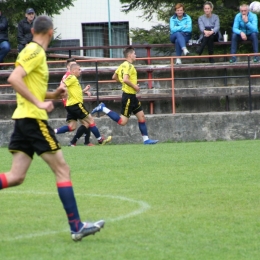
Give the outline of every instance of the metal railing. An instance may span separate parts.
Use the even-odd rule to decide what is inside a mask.
[[[248,94],[249,110],[252,111],[252,104],[251,81],[252,78],[259,78],[260,76],[259,74],[255,75],[251,75],[251,69],[252,65],[250,61],[251,57],[257,55],[252,53],[246,54],[237,54],[236,57],[246,57],[248,62],[242,66],[247,67],[247,73],[244,75],[232,76],[228,76],[226,73],[227,65],[224,69],[224,76],[190,77],[181,78],[179,77],[175,77],[175,69],[177,65],[175,65],[175,60],[180,57],[175,56],[165,57],[151,57],[150,52],[151,48],[165,47],[169,47],[169,44],[162,45],[158,45],[136,45],[132,47],[139,48],[147,48],[147,57],[137,58],[137,60],[144,60],[147,62],[147,66],[151,65],[153,61],[161,61],[159,62],[167,61],[170,65],[169,69],[170,73],[170,77],[162,78],[157,78],[155,79],[151,76],[154,70],[150,68],[147,71],[147,78],[137,80],[140,82],[148,82],[148,88],[151,89],[153,81],[171,81],[171,88],[172,96],[171,94],[172,104],[172,113],[175,114],[175,96],[174,92],[175,88],[175,80],[195,80],[212,79],[216,79],[223,78],[226,86],[227,84],[227,79],[232,78],[244,78],[248,79]],[[117,62],[125,59],[113,58],[97,59],[91,59],[77,60],[77,62],[91,63],[95,63],[95,70],[96,78],[95,78],[97,97],[97,102],[99,102],[99,84],[114,82],[113,80],[99,80],[98,74],[103,71],[99,68],[99,64],[109,61],[110,62]],[[230,54],[224,54],[222,55],[218,55],[188,56],[182,56],[181,59],[203,59],[211,57],[212,58],[228,58],[233,56]],[[68,51],[83,49],[96,49],[100,47],[69,47],[53,48],[49,48],[48,51],[61,50],[70,50]],[[63,68],[65,61],[48,61],[48,65],[55,64],[62,64]],[[154,110],[154,104],[151,100],[150,105],[150,113],[153,114]],[[121,48],[125,46],[100,46],[103,48]],[[218,63],[214,63],[216,64],[210,65],[212,69],[219,67],[221,67]],[[15,63],[4,63],[3,66],[13,66]],[[10,84],[1,84],[0,87],[10,87]],[[194,65],[188,65],[188,69],[192,70]],[[260,64],[253,64],[254,67],[259,66],[260,68]],[[179,70],[182,65],[178,65],[178,70]],[[237,68],[243,65],[238,65]],[[182,70],[185,70],[184,66]]]

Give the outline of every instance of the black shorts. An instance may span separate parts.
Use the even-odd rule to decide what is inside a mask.
[[[8,147],[10,152],[15,152],[20,151],[26,153],[29,157],[33,158],[34,152],[40,155],[46,152],[54,152],[61,149],[61,147],[56,137],[53,129],[49,126],[47,121],[43,120],[28,118],[22,119],[15,119],[14,132],[12,133],[10,142]]]
[[[134,115],[139,112],[143,110],[141,104],[141,103],[137,98],[135,94],[128,94],[123,92],[122,96],[121,107],[121,114],[129,118],[133,112]]]
[[[67,106],[65,107],[67,111],[67,117],[66,121],[68,122],[72,120],[73,120],[77,121],[78,119],[81,120],[87,117],[89,114],[88,110],[85,108],[83,103],[78,103],[76,104],[71,106]]]

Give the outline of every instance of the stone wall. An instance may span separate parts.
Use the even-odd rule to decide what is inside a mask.
[[[260,128],[259,124],[260,120],[260,111],[255,111],[253,112],[228,112],[206,113],[192,113],[174,114],[148,115],[146,116],[149,135],[151,139],[157,139],[161,142],[179,142],[202,141],[231,140],[260,139]],[[127,125],[123,127],[116,124],[116,123],[106,116],[102,116],[99,118],[95,118],[96,123],[102,135],[106,136],[111,135],[113,136],[112,144],[142,143],[142,138],[138,126],[136,118],[132,116]],[[7,146],[13,129],[13,120],[0,120],[0,147]],[[57,137],[62,145],[67,145],[75,132],[57,135]],[[55,128],[66,124],[65,119],[50,119],[50,125]],[[90,136],[93,143],[97,143],[93,135]],[[83,144],[83,138],[77,142],[79,144]]]

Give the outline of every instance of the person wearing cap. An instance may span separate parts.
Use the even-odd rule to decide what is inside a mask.
[[[6,17],[2,15],[1,9],[0,11],[0,63],[3,63],[5,57],[10,50],[10,45],[8,37],[8,21]],[[1,67],[0,65],[0,69],[3,69],[2,65]]]
[[[25,14],[25,18],[21,20],[18,24],[18,33],[17,37],[18,43],[18,52],[22,52],[21,51],[26,45],[32,41],[32,36],[31,29],[33,25],[33,22],[35,18],[35,12],[33,8],[27,8]]]

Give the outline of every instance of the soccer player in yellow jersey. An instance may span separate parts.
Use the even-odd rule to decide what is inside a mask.
[[[45,50],[53,36],[53,24],[51,19],[47,16],[38,16],[34,22],[32,29],[33,39],[19,54],[15,64],[15,68],[9,77],[8,81],[17,93],[17,107],[13,114],[12,119],[14,119],[14,130],[9,143],[9,150],[13,156],[12,165],[10,171],[5,173],[0,173],[0,190],[6,188],[22,184],[33,159],[34,153],[40,156],[49,166],[55,174],[58,193],[66,213],[71,232],[71,236],[74,241],[79,241],[84,237],[97,232],[105,225],[103,220],[92,223],[82,222],[80,218],[70,176],[70,171],[69,167],[65,161],[61,150],[60,145],[55,136],[54,130],[50,127],[47,121],[48,117],[47,112],[54,110],[53,101],[43,101],[46,99],[57,99],[67,90],[62,87],[58,88],[55,92],[47,92],[49,76]]]
[[[121,64],[115,72],[112,78],[121,83],[122,83],[122,90],[123,92],[121,104],[121,115],[118,115],[116,112],[112,111],[105,106],[105,104],[101,103],[95,108],[93,109],[92,114],[98,112],[103,112],[113,120],[122,126],[126,125],[132,113],[137,117],[139,129],[141,133],[143,138],[143,142],[145,145],[150,144],[157,144],[158,140],[149,139],[146,125],[146,121],[144,113],[142,108],[141,103],[137,98],[136,95],[140,90],[139,86],[137,83],[137,73],[133,63],[136,59],[136,56],[134,48],[130,46],[125,49],[123,53],[126,60]]]
[[[90,139],[90,129],[85,127],[84,125],[81,125],[77,130],[75,135],[73,137],[69,144],[69,146],[76,146],[76,144],[79,138],[83,135],[84,135],[84,145],[89,146],[93,146],[95,145],[91,143],[89,139]],[[70,74],[70,66],[77,63],[75,58],[69,58],[68,60],[67,58],[66,66],[67,70],[63,77],[62,78],[61,82],[65,82],[64,81]],[[62,101],[64,105],[64,107],[66,106],[67,96],[62,98]],[[85,92],[85,93],[89,95],[90,95],[90,91],[89,93],[87,88]]]
[[[83,101],[83,92],[87,92],[90,86],[87,86],[82,90],[81,86],[78,79],[81,73],[80,65],[73,63],[70,67],[70,74],[65,80],[61,82],[60,87],[67,87],[68,95],[65,107],[67,111],[67,118],[66,120],[69,124],[56,129],[55,130],[55,134],[60,134],[75,130],[77,126],[77,119],[87,128],[89,127],[91,131],[97,139],[99,144],[103,145],[111,141],[112,137],[110,135],[106,140],[101,136],[99,131],[92,116],[91,115],[84,106]]]

